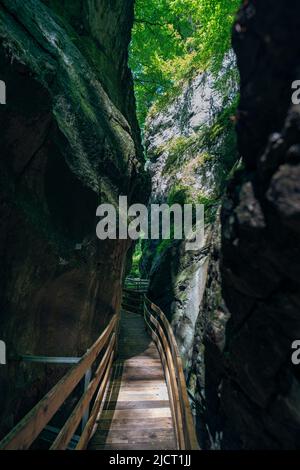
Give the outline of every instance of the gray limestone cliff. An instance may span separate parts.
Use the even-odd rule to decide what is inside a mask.
[[[182,93],[163,108],[151,110],[146,123],[145,134],[145,141],[148,160],[148,167],[152,180],[151,202],[158,203],[167,202],[171,204],[199,203],[205,205],[205,239],[202,248],[194,251],[186,251],[186,240],[178,241],[144,242],[141,264],[142,273],[150,276],[150,284],[149,295],[163,310],[171,322],[183,360],[187,379],[190,375],[195,337],[197,333],[197,323],[205,289],[210,256],[210,242],[219,204],[219,199],[224,187],[226,178],[235,161],[233,127],[229,121],[219,134],[214,132],[221,120],[225,109],[223,99],[215,89],[215,78],[208,72],[203,72],[184,85]],[[234,59],[231,53],[224,66],[234,66]],[[230,99],[234,99],[235,89]],[[229,158],[225,158],[226,151]]]

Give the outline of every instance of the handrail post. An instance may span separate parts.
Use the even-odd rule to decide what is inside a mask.
[[[107,346],[114,331],[118,316],[114,315],[110,322],[96,341],[86,352],[80,359],[78,363],[63,376],[57,383],[23,418],[0,442],[0,450],[23,450],[28,449],[80,382],[85,378],[86,385],[90,379],[88,372],[103,349]],[[97,376],[88,384],[86,393],[83,395],[73,411],[67,421],[69,428],[63,428],[56,440],[56,444],[59,442],[62,446],[66,443],[68,438],[72,437],[71,432],[75,432],[82,419],[87,406],[91,402],[93,392],[100,379],[100,372],[96,372]],[[107,351],[103,357],[106,357]]]
[[[171,380],[170,390],[173,402],[173,412],[178,444],[180,450],[199,450],[199,446],[194,425],[192,413],[188,397],[186,383],[183,371],[182,361],[172,327],[162,310],[144,295],[144,317],[147,325],[155,336],[159,346],[159,350],[163,351],[166,360],[161,362],[165,363],[166,372]],[[152,327],[148,322],[148,318],[151,323]]]
[[[84,382],[84,393],[87,391],[89,384],[91,380],[92,372],[91,368],[89,368],[86,373],[85,375]],[[88,406],[85,413],[84,414],[82,420],[82,433],[88,421],[89,417],[90,406],[88,404]]]

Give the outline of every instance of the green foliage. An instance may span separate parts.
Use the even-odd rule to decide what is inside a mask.
[[[165,239],[161,240],[161,241],[157,247],[156,252],[156,253],[160,255],[161,254],[169,248],[169,247],[173,242],[172,236],[171,235],[170,239]]]
[[[182,206],[190,202],[189,192],[188,188],[185,187],[179,184],[175,184],[171,189],[168,196],[168,201],[167,201],[170,206],[174,204],[178,204]]]
[[[135,22],[131,46],[130,65],[133,70],[140,123],[143,124],[148,111],[155,100],[159,97],[163,104],[172,96],[180,91],[181,82],[208,68],[217,75],[221,68],[224,56],[230,47],[230,31],[232,26],[234,15],[240,4],[240,0],[150,0],[136,0],[135,15]],[[233,79],[234,72],[230,66],[224,79],[225,83]]]
[[[133,71],[139,121],[142,129],[147,116],[153,116],[169,104],[172,99],[181,93],[185,82],[208,70],[213,79],[213,88],[221,99],[223,109],[215,115],[212,123],[202,125],[195,134],[188,136],[179,136],[157,149],[157,154],[151,157],[153,161],[166,151],[167,157],[163,172],[174,177],[174,182],[168,197],[168,204],[205,204],[205,222],[210,224],[214,221],[222,191],[222,184],[236,159],[236,146],[233,120],[231,118],[235,113],[237,102],[237,92],[238,74],[235,66],[224,58],[230,47],[230,35],[235,13],[240,5],[241,0],[135,0],[135,21],[130,53],[130,65]],[[179,169],[193,172],[209,159],[220,171],[220,182],[219,193],[208,196],[189,185],[189,179],[181,175],[181,182],[177,180],[175,173]],[[156,256],[160,256],[174,241],[171,236],[170,240],[161,240],[156,247]],[[144,249],[145,253],[148,246],[146,242]]]
[[[193,145],[195,140],[195,136],[186,137],[181,136],[172,140],[165,146],[164,150],[168,150],[168,156],[162,173],[168,173],[170,170],[178,168],[182,163],[182,158],[184,158],[185,154]]]
[[[173,204],[179,204],[182,206],[185,204],[204,204],[204,209],[205,223],[210,224],[214,222],[215,218],[219,205],[219,198],[214,196],[209,196],[205,194],[198,193],[196,197],[193,197],[188,187],[186,187],[177,183],[171,188],[167,202],[170,206]],[[166,251],[174,242],[174,226],[175,225],[171,224],[171,228],[170,239],[162,239],[159,243],[156,248],[156,252],[155,256],[160,255]]]
[[[142,248],[142,241],[140,238],[135,246],[135,248],[132,259],[132,265],[131,269],[130,274],[131,277],[135,277],[137,278],[141,277],[140,268],[139,269],[140,263],[140,261],[143,253]]]
[[[190,188],[185,186],[182,184],[177,183],[170,190],[167,202],[170,206],[174,204],[178,204],[182,206],[185,204],[192,204],[193,206],[196,204],[204,204],[205,219],[207,223],[212,221],[216,211],[216,207],[218,206],[218,195],[213,196],[209,196],[200,192],[195,195],[192,193]]]
[[[231,169],[235,162],[237,157],[236,144],[236,136],[234,126],[234,117],[237,104],[238,96],[234,96],[236,97],[230,102],[225,101],[224,107],[220,112],[216,114],[210,125],[204,124],[200,127],[196,133],[188,137],[182,136],[174,138],[165,145],[161,151],[167,152],[167,158],[163,170],[163,174],[170,174],[175,173],[178,169],[182,169],[192,161],[199,167],[207,163],[209,160],[217,164],[222,172],[219,176],[220,183],[226,179],[226,176]]]
[[[235,116],[238,99],[238,94],[232,100],[227,102],[225,100],[223,109],[218,113],[217,113],[211,126],[204,126],[201,131],[200,136],[201,144],[209,153],[222,160],[222,164],[224,171],[229,172],[236,160],[236,135],[234,129],[234,116]]]
[[[204,194],[200,193],[197,197],[197,204],[203,204],[204,206],[204,211],[205,223],[206,223],[210,224],[214,222],[217,211],[218,208],[220,203],[218,197],[208,196]]]

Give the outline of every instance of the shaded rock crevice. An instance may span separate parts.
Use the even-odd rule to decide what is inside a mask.
[[[9,360],[7,367],[1,369],[0,383],[2,400],[0,409],[1,433],[6,433],[64,373],[63,369],[51,365],[39,367],[18,362],[18,354],[61,356],[79,356],[92,344],[114,313],[119,310],[126,257],[130,244],[127,240],[109,240],[101,242],[96,239],[96,209],[100,202],[117,203],[119,195],[128,195],[130,203],[147,201],[150,182],[145,172],[140,135],[137,123],[131,74],[127,66],[128,48],[133,18],[133,2],[114,1],[110,10],[106,2],[64,2],[71,10],[60,8],[60,2],[0,0],[0,77],[7,83],[7,105],[0,108],[1,149],[0,168],[1,187],[0,194],[1,227],[0,232],[0,316],[1,338],[6,341]],[[110,37],[105,47],[112,66],[108,68],[94,37],[101,33],[103,39]],[[86,21],[85,37],[76,25],[81,24],[79,3],[90,9]],[[112,25],[116,42],[111,41]]]
[[[226,345],[222,358],[225,373],[219,383],[221,388],[220,405],[223,416],[223,448],[270,449],[299,449],[299,434],[300,384],[291,361],[291,343],[299,334],[299,238],[297,223],[300,211],[299,198],[299,156],[297,150],[299,143],[299,108],[291,103],[292,90],[291,83],[299,76],[299,45],[295,39],[299,28],[299,5],[294,1],[288,9],[284,2],[259,2],[252,0],[243,6],[238,16],[233,33],[233,43],[241,76],[241,98],[239,106],[237,130],[239,152],[244,162],[244,169],[237,174],[229,186],[222,212],[222,262],[221,266],[223,295],[231,315],[226,331]]]

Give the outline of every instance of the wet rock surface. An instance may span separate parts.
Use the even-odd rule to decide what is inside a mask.
[[[197,139],[202,128],[210,126],[220,105],[219,96],[213,91],[213,80],[209,73],[203,73],[184,85],[183,92],[158,112],[150,112],[145,129],[145,143],[148,160],[148,167],[152,182],[151,203],[195,203],[201,196],[208,199],[213,198],[218,189],[220,181],[220,162],[216,159],[207,157],[207,150]],[[192,355],[196,324],[203,295],[206,279],[209,250],[205,241],[202,248],[194,251],[186,251],[186,241],[174,240],[170,243],[152,240],[144,244],[141,265],[142,274],[150,277],[149,297],[160,306],[171,322],[180,350],[186,374],[189,373]]]
[[[245,2],[238,16],[233,33],[233,43],[241,76],[241,100],[239,105],[237,131],[240,153],[244,162],[244,169],[237,172],[228,189],[222,212],[222,260],[221,269],[224,300],[231,314],[226,331],[226,344],[222,357],[223,377],[216,382],[221,391],[218,404],[221,418],[222,448],[265,449],[295,449],[300,447],[300,380],[291,362],[291,342],[299,336],[300,319],[299,315],[300,295],[299,277],[300,255],[299,222],[300,212],[300,165],[299,161],[300,125],[300,108],[291,104],[291,82],[299,78],[300,43],[296,40],[300,25],[300,8],[298,2],[261,2],[252,0]]]
[[[205,284],[198,306],[198,316],[194,317],[195,307],[185,301],[197,270],[189,270],[204,262],[195,256],[186,272],[179,245],[172,245],[153,262],[151,284],[152,294],[169,315],[185,360],[185,369],[189,392],[194,408],[199,441],[202,448],[219,449],[298,449],[299,445],[300,375],[291,362],[291,344],[299,335],[299,291],[300,244],[299,238],[300,190],[299,156],[300,107],[292,105],[292,81],[299,79],[299,44],[296,39],[300,25],[299,5],[293,1],[289,7],[283,2],[260,2],[252,0],[243,3],[234,26],[233,44],[241,77],[241,95],[236,124],[239,156],[241,160],[229,182],[220,217],[208,233],[205,257]],[[167,164],[169,147],[154,147],[161,135],[170,138],[168,125],[162,127],[162,117],[157,116],[153,122],[160,126],[153,137],[149,137],[149,152],[155,179],[157,173],[157,190],[161,200],[169,190],[173,178],[179,176],[173,168],[164,184],[158,184]],[[192,318],[196,318],[192,328],[186,329]],[[206,188],[203,177],[197,188]],[[211,180],[207,177],[207,186],[211,187]]]
[[[144,165],[136,116],[131,74],[127,66],[128,48],[133,18],[133,2],[114,1],[109,9],[106,1],[88,2],[77,1],[71,2],[0,0],[0,62],[1,78],[7,83],[7,105],[0,108],[1,148],[0,170],[1,174],[0,205],[1,220],[0,239],[0,315],[1,339],[6,341],[9,360],[8,366],[1,369],[1,432],[5,433],[54,384],[64,371],[56,366],[39,367],[15,361],[19,354],[62,356],[80,356],[99,335],[113,313],[119,309],[126,254],[129,246],[127,241],[96,241],[96,208],[101,201],[116,203],[120,194],[128,194],[130,202],[146,202],[149,182],[143,169]]]

